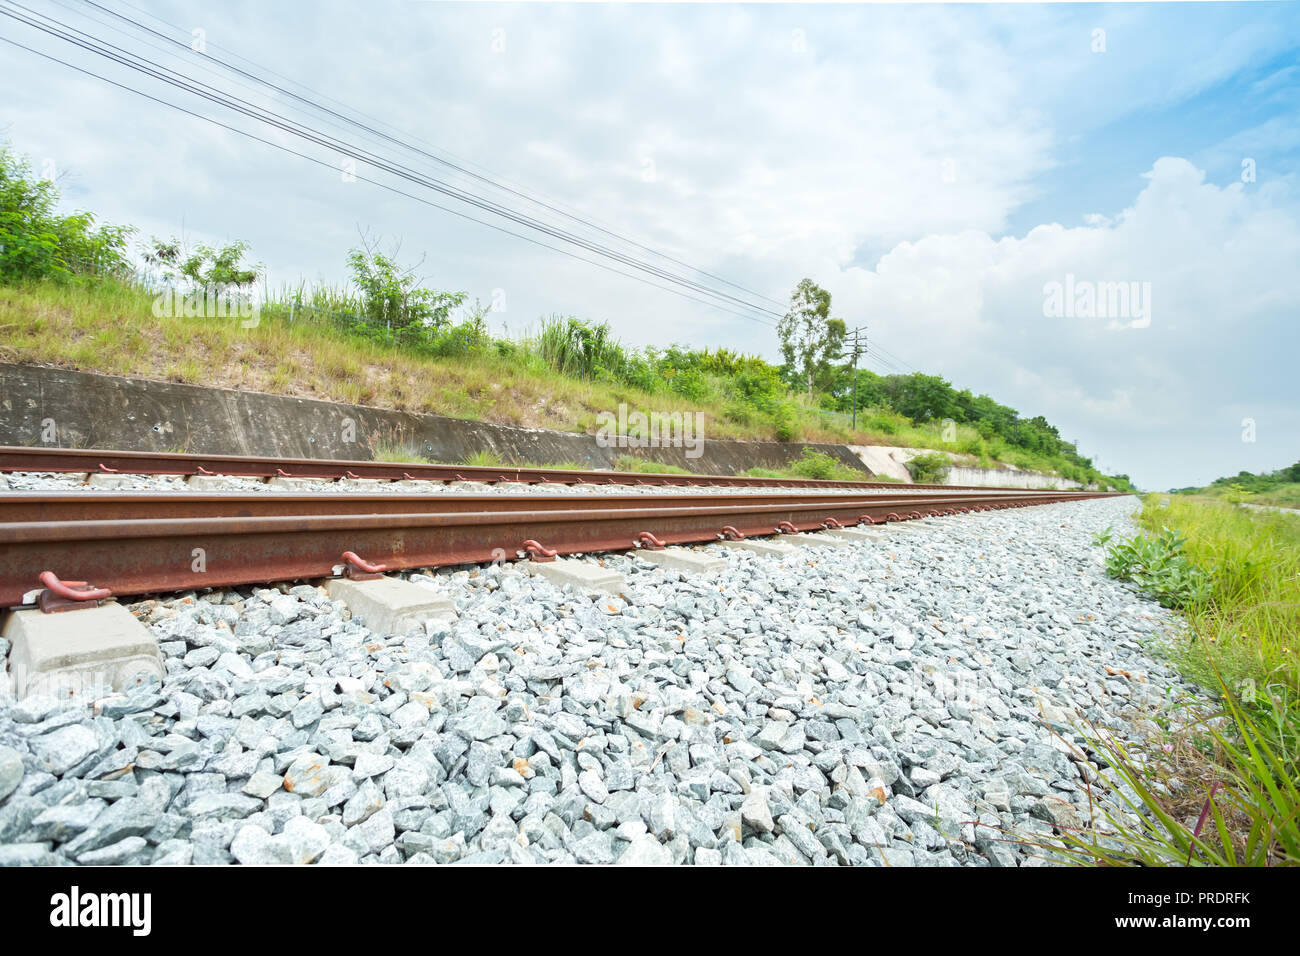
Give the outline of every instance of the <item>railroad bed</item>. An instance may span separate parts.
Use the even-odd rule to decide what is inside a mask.
[[[1140,740],[1140,721],[1176,700],[1178,678],[1139,646],[1172,625],[1173,615],[1107,578],[1090,536],[1107,526],[1127,534],[1132,500],[1110,498],[959,515],[889,526],[884,538],[765,556],[710,543],[691,550],[720,563],[706,574],[669,570],[626,550],[598,560],[626,581],[619,595],[558,587],[520,562],[395,575],[453,605],[455,613],[399,635],[373,632],[316,586],[238,587],[128,605],[161,644],[165,679],[88,706],[37,697],[0,706],[0,863],[522,862],[1031,866],[1047,861],[1035,844],[1088,821],[1090,801],[1108,797],[1073,723],[1083,717],[1112,727],[1122,740]]]

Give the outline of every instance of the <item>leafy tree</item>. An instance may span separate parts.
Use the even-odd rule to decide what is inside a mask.
[[[182,242],[174,237],[165,241],[154,237],[142,256],[147,264],[156,267],[167,281],[187,280],[196,288],[216,287],[221,288],[234,287],[240,290],[255,283],[263,268],[261,263],[245,265],[241,261],[250,248],[249,243],[240,239],[217,250],[201,243],[191,251],[185,250]]]
[[[892,409],[918,422],[924,422],[952,417],[955,408],[954,393],[949,383],[940,377],[915,373],[908,375],[892,375],[886,378],[885,391]]]
[[[59,190],[53,182],[35,176],[28,161],[12,152],[6,145],[0,144],[0,281],[35,280],[64,280],[93,277],[128,278],[133,270],[126,253],[127,241],[134,229],[106,224],[96,227],[95,216],[86,212],[58,215]]]
[[[404,267],[396,261],[400,248],[395,247],[389,255],[380,252],[375,241],[363,234],[361,247],[350,250],[348,260],[353,282],[361,293],[364,311],[362,322],[371,337],[406,345],[421,345],[430,341],[432,333],[448,324],[452,310],[462,305],[466,297],[465,293],[441,292],[421,286],[417,272],[419,265]]]
[[[831,364],[841,356],[842,346],[846,333],[846,326],[842,320],[830,318],[831,294],[806,278],[799,283],[792,295],[789,310],[778,324],[778,335],[785,364],[800,383],[805,385],[810,399],[816,382],[831,373]]]

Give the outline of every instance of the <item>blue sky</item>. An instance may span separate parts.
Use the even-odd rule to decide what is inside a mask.
[[[1057,423],[1104,467],[1156,488],[1205,482],[1221,474],[1280,467],[1300,458],[1300,418],[1292,369],[1300,295],[1300,9],[1294,3],[1073,5],[617,5],[140,3],[186,38],[199,28],[218,55],[238,54],[375,117],[392,127],[690,262],[783,301],[805,275],[831,290],[837,312],[902,361]],[[0,44],[0,126],[16,148],[60,171],[69,202],[156,235],[184,234],[190,242],[248,239],[275,283],[344,279],[344,256],[362,228],[401,241],[404,255],[424,259],[429,283],[508,303],[492,324],[516,334],[552,312],[604,319],[632,346],[673,341],[777,355],[773,330],[634,283],[399,198],[166,110]],[[1151,284],[1150,323],[1051,318],[1043,313],[1044,285],[1069,275],[1085,282]],[[141,86],[142,80],[5,19],[0,34]],[[26,0],[27,5],[120,42],[141,42],[92,8]],[[1255,161],[1256,181],[1241,182],[1242,159]],[[1255,420],[1255,442],[1241,441],[1245,419]],[[201,70],[198,57],[178,57],[175,64]]]

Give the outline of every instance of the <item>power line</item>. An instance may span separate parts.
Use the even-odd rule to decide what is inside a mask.
[[[202,56],[237,74],[244,76],[317,110],[339,119],[348,124],[427,158],[483,183],[512,194],[671,262],[683,266],[722,283],[780,306],[785,303],[680,260],[603,227],[594,220],[569,213],[548,201],[534,197],[510,185],[479,173],[414,146],[409,142],[389,135],[380,130],[318,103],[204,52]],[[189,45],[91,0],[84,0],[85,3],[179,47],[187,53],[195,52]],[[324,97],[373,123],[381,122],[375,118],[330,98]],[[294,81],[236,54],[237,58],[257,68],[290,82]],[[168,22],[159,18],[153,17],[161,23]],[[176,25],[168,23],[172,28],[180,30]],[[137,7],[131,7],[139,12],[146,13]]]
[[[12,18],[126,67],[308,141],[361,161],[403,179],[432,189],[457,200],[650,275],[728,304],[774,316],[780,313],[622,253],[490,200],[481,198],[442,181],[421,174],[399,163],[348,143],[299,121],[256,106],[225,91],[183,75],[142,55],[97,38],[46,15],[31,10],[19,4],[11,4],[54,25],[50,26],[2,8],[0,12]]]
[[[448,213],[605,270],[722,311],[755,321],[763,321],[696,297],[671,287],[658,284],[643,277],[614,268],[605,263],[589,259],[539,240],[402,190],[388,184],[359,175],[356,179],[379,187],[400,196]],[[8,38],[0,36],[0,41],[64,66],[78,72],[182,113],[329,169],[336,170],[334,164],[256,135],[147,93]]]

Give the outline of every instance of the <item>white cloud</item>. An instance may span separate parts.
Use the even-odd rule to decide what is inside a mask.
[[[543,6],[405,4],[393,15],[366,17],[349,5],[230,5],[175,3],[162,14],[177,25],[202,24],[211,48],[223,46],[365,111],[395,127],[685,260],[781,300],[806,275],[832,289],[836,311],[911,364],[1054,421],[1109,463],[1157,485],[1280,464],[1287,454],[1265,442],[1296,439],[1286,357],[1294,351],[1297,249],[1294,184],[1264,161],[1258,185],[1211,186],[1185,160],[1160,159],[1128,209],[1077,209],[1068,184],[1049,198],[1071,218],[1005,236],[1010,221],[1061,169],[1128,179],[1158,151],[1117,170],[1095,174],[1106,128],[1151,116],[1287,49],[1290,11],[1271,5],[1117,7]],[[495,287],[508,290],[512,331],[558,310],[607,320],[632,345],[676,341],[776,354],[772,331],[509,238],[212,128],[8,48],[0,62],[0,121],[20,149],[75,171],[75,204],[151,233],[247,239],[278,280],[339,279],[358,225],[399,237],[413,257],[425,251],[432,280],[486,299]],[[1042,285],[1067,274],[1098,281],[1150,280],[1155,311],[1150,329],[1107,330],[1104,321],[1048,320],[1042,314]],[[1294,123],[1257,116],[1192,157],[1199,163],[1295,147]],[[1195,443],[1239,422],[1241,408],[1259,408],[1260,445],[1203,456]],[[1295,76],[1282,66],[1257,79],[1252,95],[1286,104]],[[36,43],[101,71],[105,65],[51,41]],[[1107,28],[1108,53],[1088,53],[1090,30]],[[655,160],[656,182],[642,181],[645,157]],[[505,52],[491,48],[496,28],[505,29]],[[794,29],[805,31],[806,51],[792,48]],[[1169,149],[1151,132],[1150,150]]]
[[[950,379],[985,391],[1028,414],[1042,414],[1079,432],[1083,445],[1113,462],[1129,462],[1134,476],[1157,486],[1185,482],[1190,471],[1206,479],[1236,468],[1238,428],[1222,426],[1223,408],[1259,408],[1281,426],[1273,430],[1273,460],[1285,458],[1284,441],[1300,454],[1300,430],[1277,414],[1279,392],[1293,376],[1294,317],[1300,306],[1300,226],[1296,204],[1282,187],[1207,184],[1201,171],[1184,159],[1161,158],[1146,175],[1147,183],[1131,205],[1112,220],[1103,217],[1073,228],[1052,224],[1000,241],[975,230],[900,244],[872,271],[846,269],[831,286],[839,310],[870,317],[889,346],[922,366],[941,367]],[[1150,328],[1130,328],[1098,318],[1050,318],[1043,315],[1044,284],[1068,276],[1079,282],[1150,282],[1153,302]]]

